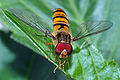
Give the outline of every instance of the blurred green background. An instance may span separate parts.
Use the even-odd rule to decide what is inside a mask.
[[[120,1],[118,0],[70,0],[22,0],[10,0],[12,1],[6,0],[0,0],[0,9],[14,8],[18,8],[23,10],[32,12],[38,15],[46,21],[48,22],[48,24],[52,26],[52,13],[54,9],[58,8],[62,8],[67,14],[70,21],[71,29],[73,36],[77,33],[76,29],[77,29],[81,22],[89,20],[108,20],[113,22],[113,27],[109,30],[107,32],[96,35],[90,37],[89,41],[93,43],[102,53],[104,57],[107,61],[114,59],[120,67],[120,48],[119,50],[120,45],[119,40],[120,42],[120,26],[119,28],[120,22],[119,24],[120,17],[119,12],[120,14],[120,9],[119,5]],[[0,80],[26,80],[24,79],[33,80],[63,80],[66,78],[65,77],[58,69],[55,75],[52,71],[54,70],[55,66],[43,57],[30,50],[30,49],[14,41],[10,36],[12,33],[8,30],[9,26],[15,26],[7,20],[1,11],[0,12]],[[81,44],[83,42],[77,42]]]

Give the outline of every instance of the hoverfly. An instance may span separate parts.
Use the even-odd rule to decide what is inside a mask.
[[[47,27],[48,26],[43,26],[44,24],[39,17],[30,13],[15,9],[8,9],[12,14],[20,20],[34,28],[41,32],[47,36],[53,39],[53,43],[55,47],[55,50],[54,50],[57,56],[58,54],[59,58],[59,65],[54,69],[54,73],[57,68],[61,68],[62,65],[63,67],[66,62],[65,58],[69,58],[68,57],[72,52],[72,42],[79,40],[88,36],[92,36],[91,35],[99,33],[107,30],[111,28],[112,26],[112,22],[106,21],[89,21],[80,25],[80,29],[78,34],[74,37],[73,38],[70,32],[69,26],[69,22],[65,12],[61,9],[59,8],[55,10],[54,9],[53,16],[53,24],[54,30],[52,34]],[[63,63],[62,61],[63,59]],[[64,70],[64,67],[63,68]]]

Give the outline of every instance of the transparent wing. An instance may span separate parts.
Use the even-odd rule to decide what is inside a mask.
[[[108,21],[91,21],[81,24],[79,29],[80,31],[73,39],[73,41],[76,41],[82,38],[95,34],[105,31],[112,27],[113,23]]]
[[[23,11],[22,10],[9,8],[8,10],[16,17],[25,23],[38,30],[48,36],[52,38],[54,37],[50,32],[47,27],[49,26],[43,21],[42,20],[41,18],[31,13]]]

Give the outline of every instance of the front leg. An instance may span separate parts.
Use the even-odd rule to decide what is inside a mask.
[[[81,46],[80,49],[82,49],[90,46],[92,44],[88,44],[88,41],[86,39]]]

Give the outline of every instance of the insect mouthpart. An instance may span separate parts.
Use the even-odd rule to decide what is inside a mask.
[[[64,56],[68,57],[66,49],[64,49],[61,53],[59,57],[60,59],[66,57]]]

